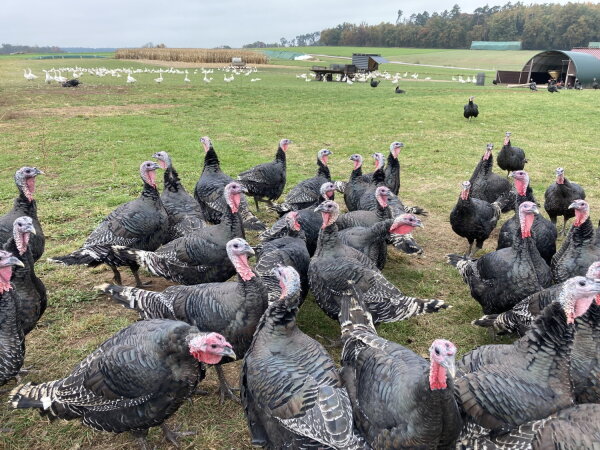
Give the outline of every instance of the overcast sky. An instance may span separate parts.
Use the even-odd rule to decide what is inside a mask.
[[[463,12],[471,12],[476,8],[486,4],[486,0],[380,0],[372,2],[367,0],[347,0],[340,2],[317,0],[296,0],[292,2],[281,0],[77,0],[56,3],[46,0],[3,0],[0,15],[0,43],[27,45],[57,45],[63,47],[138,47],[148,42],[163,43],[168,47],[201,47],[209,48],[224,45],[237,47],[257,41],[278,42],[282,36],[289,39],[299,35],[333,27],[344,22],[376,24],[383,22],[395,22],[398,9],[402,9],[405,16],[425,11],[431,12],[449,10],[457,3]],[[489,6],[505,4],[508,0],[489,2]],[[566,3],[566,0],[559,0],[552,3]]]

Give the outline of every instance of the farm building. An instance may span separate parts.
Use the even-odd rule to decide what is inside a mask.
[[[591,54],[591,52],[584,52],[579,50],[589,50],[587,49],[577,49],[572,51],[563,51],[557,50],[545,51],[535,55],[526,63],[521,71],[498,71],[496,75],[496,83],[507,84],[527,84],[531,78],[538,84],[546,84],[551,77],[559,81],[563,81],[566,85],[573,84],[577,77],[584,87],[591,87],[594,78],[600,79],[600,55]]]
[[[358,71],[364,71],[368,72],[377,71],[379,64],[387,63],[390,62],[379,54],[372,54],[354,53],[352,56],[352,65],[354,65]]]
[[[470,49],[473,50],[521,50],[522,46],[521,41],[472,41]]]

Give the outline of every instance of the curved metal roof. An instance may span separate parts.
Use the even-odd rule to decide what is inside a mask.
[[[552,50],[539,53],[531,58],[524,67],[524,71],[529,71],[529,65],[533,60],[532,72],[547,72],[548,70],[561,69],[563,60],[570,59],[575,66],[576,76],[584,86],[591,84],[594,78],[600,79],[600,60],[590,54],[580,52],[568,51]]]

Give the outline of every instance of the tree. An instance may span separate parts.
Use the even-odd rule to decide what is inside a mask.
[[[403,12],[400,8],[397,13],[396,25],[397,25],[401,22],[402,14],[403,16]]]

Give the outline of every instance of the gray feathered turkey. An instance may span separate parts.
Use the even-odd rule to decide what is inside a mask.
[[[316,208],[322,215],[322,228],[320,232],[318,246],[309,266],[309,283],[317,303],[330,318],[337,320],[340,308],[340,301],[352,288],[368,309],[376,323],[400,321],[421,314],[435,312],[448,306],[442,301],[435,299],[420,299],[404,295],[399,289],[388,281],[369,258],[359,251],[341,243],[335,222],[339,213],[339,207],[334,201],[326,201]]]
[[[370,177],[363,175],[362,171],[363,157],[359,154],[354,154],[350,156],[350,160],[353,161],[354,167],[344,190],[344,200],[348,211],[354,211],[358,209],[358,203],[362,195],[369,185]]]
[[[469,181],[471,185],[470,195],[474,198],[484,200],[490,203],[495,202],[504,197],[511,197],[502,200],[502,213],[509,212],[514,206],[514,199],[510,200],[515,195],[511,193],[512,187],[511,183],[504,177],[493,172],[493,163],[494,159],[492,154],[493,144],[489,143],[486,147],[484,154],[474,170]]]
[[[13,225],[15,220],[20,217],[27,216],[32,218],[36,233],[31,239],[30,245],[34,261],[38,260],[44,252],[45,244],[45,237],[37,215],[37,204],[34,195],[36,187],[36,177],[44,172],[34,167],[23,167],[15,172],[14,180],[19,192],[19,196],[15,198],[12,210],[0,217],[0,247],[13,236]]]
[[[156,185],[156,170],[160,165],[147,160],[140,165],[140,174],[143,181],[143,189],[141,195],[136,199],[120,206],[110,213],[95,229],[86,240],[82,247],[69,255],[59,257],[49,258],[48,261],[69,265],[85,265],[92,267],[105,263],[113,270],[115,284],[122,284],[121,277],[116,267],[120,264],[112,256],[112,246],[117,245],[147,251],[154,251],[166,240],[168,229],[168,216],[161,201]],[[138,286],[142,285],[138,272],[138,265],[134,264],[130,266]]]
[[[270,203],[279,198],[283,192],[286,182],[286,152],[289,146],[292,141],[288,139],[281,139],[276,153],[274,161],[257,165],[239,174],[237,179],[247,190],[249,195],[254,197],[257,210],[259,201]]]
[[[520,205],[519,212],[521,228],[520,237],[512,246],[486,254],[477,259],[455,255],[448,255],[448,262],[456,267],[469,287],[473,298],[480,303],[485,314],[501,313],[508,310],[525,297],[549,286],[552,281],[550,269],[540,255],[531,237],[531,226],[534,219],[534,215],[539,213],[537,206],[531,202],[525,202]]]
[[[600,259],[600,228],[594,229],[593,225],[589,216],[589,204],[584,200],[575,200],[569,207],[575,211],[575,219],[567,236],[564,240],[561,247],[552,259],[551,267],[554,283],[560,283],[573,276],[585,274],[591,264]]]
[[[228,212],[217,225],[208,226],[170,242],[153,251],[146,251],[120,246],[113,246],[112,251],[113,258],[123,265],[142,266],[153,274],[181,284],[190,285],[211,282],[222,282],[231,277],[235,272],[234,267],[229,260],[226,249],[227,242],[237,237],[245,238],[244,230],[239,210],[243,195],[243,188],[238,182],[233,182],[224,187],[224,194],[228,207]]]
[[[9,252],[0,249],[0,386],[4,385],[18,374],[23,364],[25,353],[25,338],[20,325],[19,314],[17,302],[18,302],[13,286],[10,281],[12,274],[13,267],[23,267],[23,263]]]
[[[194,189],[194,197],[201,206],[205,218],[212,224],[217,224],[221,222],[221,217],[227,213],[228,209],[223,194],[224,187],[235,180],[231,177],[221,171],[219,159],[211,141],[209,137],[205,136],[200,139],[205,152],[204,164],[202,173]],[[245,229],[261,231],[267,227],[255,216],[250,212],[247,201],[243,197],[240,207],[240,211],[244,224]]]
[[[138,311],[142,319],[162,318],[180,320],[195,326],[202,332],[217,332],[225,337],[233,346],[239,354],[244,354],[250,345],[255,328],[267,305],[267,292],[261,280],[249,266],[247,258],[255,253],[244,239],[236,238],[227,243],[226,249],[229,257],[237,272],[237,281],[199,284],[192,286],[171,286],[161,292],[156,292],[133,288],[104,284],[96,288],[111,296],[117,301],[127,307]],[[221,402],[227,396],[236,399],[227,382],[221,366],[216,365],[220,383]]]
[[[33,221],[30,217],[24,216],[15,220],[13,228],[13,237],[4,245],[3,249],[18,257],[23,264],[23,266],[14,266],[11,280],[17,300],[18,314],[21,329],[26,336],[35,326],[47,307],[47,295],[45,286],[41,280],[36,276],[34,266],[34,261],[29,244],[31,240],[31,235],[35,236],[35,229]]]
[[[505,170],[509,173],[513,171],[523,170],[525,165],[528,161],[525,156],[525,152],[520,147],[512,147],[510,137],[511,133],[506,131],[503,146],[498,154],[497,161],[498,166],[503,170]]]
[[[340,316],[344,346],[342,354],[342,376],[352,403],[355,423],[373,449],[420,448],[452,448],[461,431],[461,419],[454,395],[454,376],[456,348],[451,342],[443,339],[435,339],[429,350],[430,362],[403,346],[380,337],[376,333],[369,314],[358,300],[351,296],[343,301]]]
[[[145,448],[145,439],[149,428],[160,425],[167,439],[176,445],[176,434],[167,428],[164,421],[174,414],[183,403],[194,391],[198,382],[204,378],[203,364],[216,364],[224,357],[236,358],[231,345],[218,333],[202,333],[195,327],[180,321],[160,319],[137,322],[121,330],[102,344],[75,367],[71,373],[64,378],[39,384],[18,385],[10,394],[10,402],[14,408],[36,408],[43,415],[68,420],[81,419],[82,423],[94,429],[116,433],[129,432],[141,441]]]
[[[195,199],[187,193],[181,182],[178,174],[172,164],[171,158],[166,151],[159,151],[152,156],[157,159],[161,168],[165,170],[164,177],[164,188],[161,194],[161,200],[168,216],[169,224],[168,235],[165,243],[183,236],[206,226],[204,215],[201,207]]]
[[[352,418],[352,410],[348,394],[338,373],[336,365],[322,345],[299,330],[296,324],[296,317],[300,301],[300,280],[296,271],[288,266],[275,269],[281,284],[282,297],[269,305],[256,331],[250,348],[245,356],[241,376],[241,396],[253,445],[276,449],[291,448],[364,449],[368,448],[363,439],[355,433]]]
[[[576,276],[565,284],[558,301],[551,303],[536,320],[531,330],[512,346],[484,346],[465,355],[457,365],[459,370],[466,374],[455,381],[456,393],[465,415],[468,433],[462,437],[467,440],[480,433],[504,433],[529,421],[544,418],[562,409],[573,405],[574,393],[570,373],[570,361],[574,344],[575,328],[573,324],[576,318],[584,314],[600,290],[600,282]]]
[[[546,189],[544,197],[544,207],[552,223],[556,226],[557,219],[558,215],[563,217],[563,227],[561,232],[564,236],[566,232],[566,224],[567,220],[574,217],[574,211],[570,206],[572,202],[579,199],[584,200],[586,196],[585,192],[581,186],[576,183],[569,181],[564,175],[564,169],[560,167],[555,170],[556,176],[556,180]]]
[[[590,306],[587,312],[583,315],[577,318],[575,322],[576,331],[573,349],[571,356],[571,376],[573,380],[575,399],[577,403],[600,403],[600,295],[597,295],[594,301]],[[596,267],[596,279],[599,279],[598,267]]]

